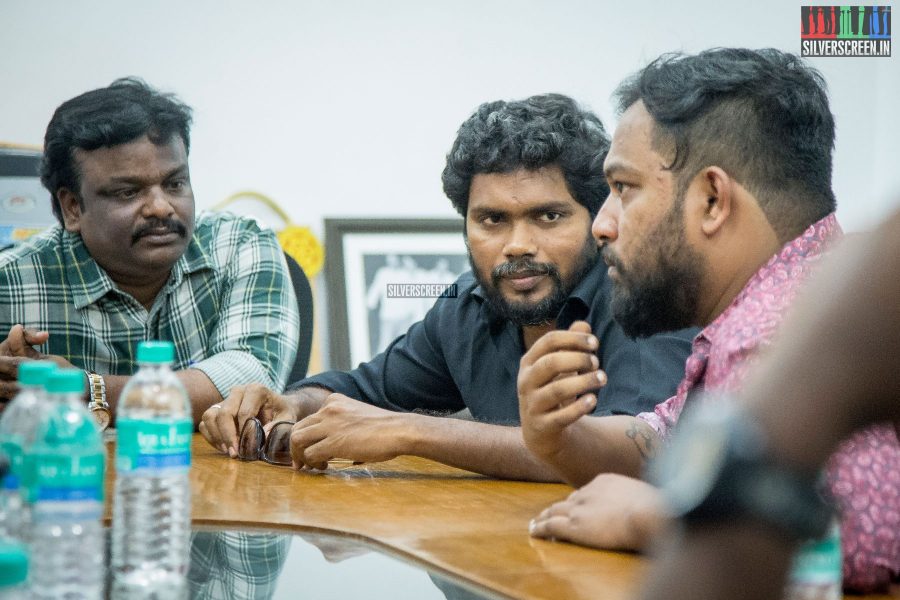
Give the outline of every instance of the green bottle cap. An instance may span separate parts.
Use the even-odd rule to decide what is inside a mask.
[[[147,341],[138,343],[137,354],[137,361],[141,363],[170,363],[174,361],[174,344],[166,341]]]
[[[45,385],[47,392],[52,393],[74,393],[83,394],[85,389],[85,372],[77,369],[58,369],[50,375]]]
[[[48,379],[49,375],[57,369],[54,363],[47,361],[32,361],[20,364],[18,368],[18,382],[23,385],[36,386],[44,385]]]
[[[5,587],[11,587],[23,583],[27,579],[28,569],[28,556],[27,551],[22,544],[5,541],[0,543],[0,591]]]

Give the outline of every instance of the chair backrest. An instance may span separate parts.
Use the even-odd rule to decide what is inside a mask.
[[[312,290],[309,282],[304,272],[300,266],[292,257],[285,253],[285,257],[298,305],[300,325],[297,353],[295,362],[288,378],[288,385],[305,378],[309,365],[313,335],[314,313]]]

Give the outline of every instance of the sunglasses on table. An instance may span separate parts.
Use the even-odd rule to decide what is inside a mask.
[[[246,461],[262,460],[270,464],[285,466],[292,466],[292,459],[290,449],[290,439],[294,421],[281,421],[274,423],[267,434],[260,420],[254,417],[246,421],[241,431],[238,448],[238,459]],[[344,459],[336,458],[329,461],[329,465],[339,470],[362,464],[362,463]]]
[[[290,450],[290,437],[294,421],[281,421],[274,423],[267,435],[259,418],[251,418],[246,421],[241,431],[238,448],[238,458],[245,461],[262,460],[270,464],[290,466],[292,462]]]

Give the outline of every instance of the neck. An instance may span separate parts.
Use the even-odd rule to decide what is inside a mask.
[[[739,248],[735,248],[721,256],[733,257],[729,260],[719,260],[724,268],[712,273],[707,274],[709,288],[712,292],[707,303],[701,306],[698,312],[698,325],[706,326],[722,314],[740,293],[750,280],[767,261],[781,249],[781,245],[773,234],[770,239],[750,247],[743,246]]]
[[[555,320],[544,324],[531,326],[522,326],[521,330],[522,332],[523,343],[526,351],[528,351],[535,342],[543,335],[555,329],[556,325]]]
[[[166,272],[162,278],[156,278],[149,280],[134,281],[118,279],[110,273],[110,275],[114,282],[120,290],[134,297],[145,309],[149,311],[153,304],[159,292],[165,284],[169,277],[170,272]]]

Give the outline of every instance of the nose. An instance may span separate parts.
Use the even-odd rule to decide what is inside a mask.
[[[621,200],[617,197],[610,195],[603,204],[592,224],[591,232],[598,245],[614,241],[618,235],[617,225],[619,216],[621,211]]]
[[[514,224],[506,241],[503,252],[507,259],[515,258],[527,255],[534,256],[538,253],[538,249],[533,230],[527,223],[519,222]]]
[[[160,186],[154,186],[149,191],[143,206],[143,216],[146,218],[166,218],[174,215],[174,208],[167,193]]]

